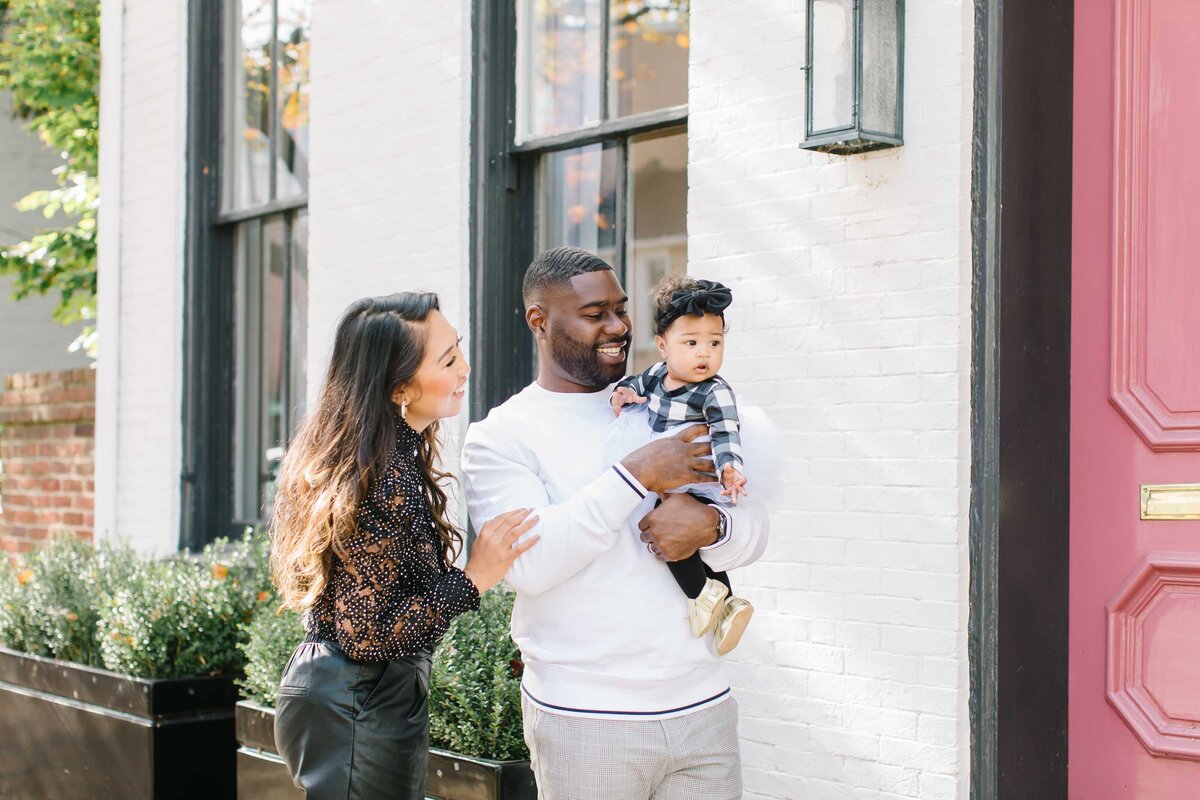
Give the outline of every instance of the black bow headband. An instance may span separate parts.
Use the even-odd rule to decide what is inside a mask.
[[[684,315],[702,316],[706,313],[721,315],[732,304],[732,294],[730,289],[717,282],[699,279],[695,288],[680,289],[673,292],[670,300],[660,319],[658,326],[661,332],[671,325],[675,320]]]

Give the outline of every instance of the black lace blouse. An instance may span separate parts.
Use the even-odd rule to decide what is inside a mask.
[[[336,642],[350,660],[381,661],[431,651],[457,615],[479,607],[479,594],[471,580],[459,569],[446,564],[416,463],[416,452],[422,436],[396,414],[397,447],[382,475],[374,482],[359,507],[356,528],[346,542],[347,560],[334,556],[330,582],[304,621],[309,634]]]

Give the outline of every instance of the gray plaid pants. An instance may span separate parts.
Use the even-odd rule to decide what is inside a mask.
[[[551,713],[539,708],[522,695],[524,735],[529,747],[540,800],[735,800],[743,795],[738,729],[738,708],[732,697],[711,707],[693,713],[661,720],[581,718]]]

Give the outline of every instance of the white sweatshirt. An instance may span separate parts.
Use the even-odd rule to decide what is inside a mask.
[[[532,507],[541,519],[531,532],[542,539],[514,563],[504,582],[517,593],[511,631],[525,664],[522,687],[529,699],[550,713],[590,716],[666,717],[696,711],[724,698],[730,687],[721,660],[712,652],[711,637],[693,638],[688,627],[686,598],[669,571],[640,541],[637,522],[654,507],[655,499],[623,467],[604,462],[604,439],[614,416],[609,404],[610,389],[595,393],[554,393],[533,383],[468,428],[462,462],[465,495],[471,517],[477,527],[499,514],[518,507]],[[701,551],[705,562],[717,572],[750,563],[761,555],[767,540],[767,513],[750,498],[727,510],[731,532],[724,542]]]

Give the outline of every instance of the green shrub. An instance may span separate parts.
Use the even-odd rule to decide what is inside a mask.
[[[503,760],[527,759],[528,753],[523,737],[520,704],[520,677],[522,666],[519,652],[509,635],[513,594],[494,588],[482,595],[480,612],[464,614],[455,620],[435,654],[429,700],[431,724],[430,733],[431,745],[467,755]]]
[[[137,575],[112,591],[110,605],[101,611],[98,628],[102,664],[107,669],[129,675],[150,678],[164,678],[237,673],[243,665],[243,655],[238,646],[244,636],[242,626],[250,618],[245,596],[228,576],[201,561],[184,558],[174,558],[147,564]]]
[[[247,628],[247,640],[240,645],[245,655],[244,677],[237,682],[245,698],[265,706],[274,706],[277,699],[277,692],[283,670],[293,651],[304,637],[304,631],[299,614],[286,609],[277,614],[278,598],[273,592],[265,592],[266,596],[260,601]]]
[[[67,537],[50,539],[42,548],[29,553],[15,565],[6,563],[0,578],[0,645],[37,655],[93,666],[101,664],[96,639],[96,628],[107,585],[118,585],[138,569],[138,558],[128,546],[106,544],[97,549],[90,544]]]
[[[244,626],[264,591],[266,536],[248,531],[240,541],[218,540],[197,555],[186,553],[159,561],[138,556],[128,546],[105,543],[99,547],[69,539],[55,539],[11,565],[5,563],[0,571],[0,644],[16,650],[107,669],[138,677],[179,677],[237,673],[245,660],[239,645],[246,638]]]

